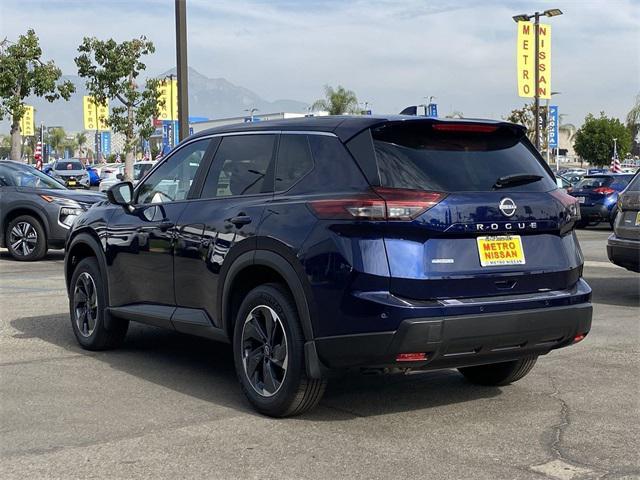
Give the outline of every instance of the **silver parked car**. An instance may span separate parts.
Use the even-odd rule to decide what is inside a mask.
[[[90,181],[89,174],[81,160],[73,158],[69,159],[59,159],[55,161],[49,174],[54,178],[69,188],[81,188],[90,189]]]

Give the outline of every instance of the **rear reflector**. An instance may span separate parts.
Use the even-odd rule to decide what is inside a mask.
[[[377,187],[372,192],[349,198],[311,201],[309,205],[317,217],[325,219],[349,219],[406,221],[413,220],[445,198],[446,194],[438,192],[430,192],[414,190]]]
[[[588,334],[584,333],[586,334],[580,334],[575,336],[573,340],[573,342],[574,344],[579,342],[583,340],[586,336]]]
[[[427,356],[424,352],[422,353],[404,353],[398,354],[396,358],[396,362],[408,362],[423,361],[427,360]]]
[[[432,125],[432,129],[437,131],[452,132],[460,132],[483,133],[490,133],[495,132],[499,126],[478,124],[450,123],[436,123]]]

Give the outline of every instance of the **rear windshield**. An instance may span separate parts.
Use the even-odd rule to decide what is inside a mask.
[[[640,190],[640,173],[637,173],[633,178],[633,179],[630,183],[628,189],[628,191],[639,192]]]
[[[69,161],[63,160],[65,161],[58,161],[55,165],[55,170],[83,170],[83,166],[81,162],[77,161]]]
[[[628,184],[631,177],[623,176],[590,176],[584,178],[576,185],[576,189],[591,190],[602,187],[609,187],[618,190],[622,190]]]
[[[519,182],[502,186],[501,191],[547,191],[555,189],[556,185],[551,176],[541,164],[520,134],[503,127],[493,132],[437,131],[424,122],[407,122],[400,124],[391,124],[372,130],[375,151],[382,185],[389,187],[450,192],[465,191],[492,191],[499,179],[519,175],[541,176],[537,181]]]

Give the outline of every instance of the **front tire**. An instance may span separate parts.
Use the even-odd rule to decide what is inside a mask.
[[[47,249],[47,242],[45,230],[39,220],[30,215],[22,215],[9,222],[5,235],[8,250],[14,259],[21,261],[36,261],[41,259],[46,255]]]
[[[234,361],[237,376],[244,393],[254,408],[261,413],[273,417],[283,417],[297,415],[315,407],[323,395],[326,385],[326,380],[309,379],[306,374],[304,352],[304,340],[296,306],[289,292],[279,284],[266,284],[251,290],[240,306],[235,322],[233,339]]]
[[[115,348],[121,345],[126,335],[129,322],[121,319],[111,318],[109,330],[105,329],[106,301],[106,292],[97,260],[93,257],[89,257],[82,260],[75,269],[71,279],[69,295],[69,305],[72,327],[76,338],[81,347],[88,350],[102,350]]]
[[[530,356],[515,361],[459,368],[459,372],[469,381],[476,384],[486,386],[503,386],[514,382],[524,377],[531,371],[537,360],[537,356]]]

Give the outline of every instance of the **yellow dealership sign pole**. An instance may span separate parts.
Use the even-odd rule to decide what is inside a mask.
[[[84,126],[85,130],[95,130],[95,144],[96,160],[100,161],[100,150],[101,144],[99,131],[108,131],[109,127],[107,123],[108,115],[108,105],[106,101],[102,104],[97,104],[93,96],[83,96],[83,106]]]
[[[35,136],[34,127],[34,106],[24,105],[24,112],[22,117],[20,120],[20,130],[22,136]]]

